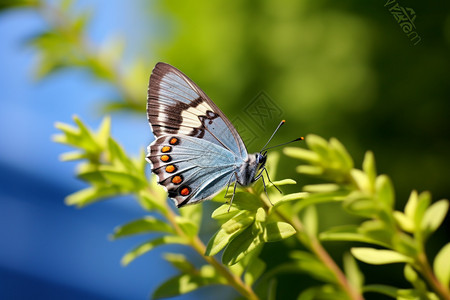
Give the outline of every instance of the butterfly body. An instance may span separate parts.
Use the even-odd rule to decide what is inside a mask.
[[[226,186],[234,182],[244,186],[249,185],[260,177],[258,171],[263,169],[266,158],[265,153],[248,154],[246,147],[238,133],[229,120],[198,86],[179,70],[165,63],[158,63],[155,67],[150,78],[147,107],[147,115],[153,132],[156,138],[148,148],[147,160],[152,164],[152,172],[158,176],[158,182],[167,189],[170,198],[174,200],[178,207],[210,199]]]

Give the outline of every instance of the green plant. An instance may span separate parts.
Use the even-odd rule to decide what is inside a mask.
[[[206,246],[198,236],[203,205],[189,206],[176,211],[169,205],[166,194],[153,177],[147,178],[144,171],[146,165],[143,150],[139,157],[131,158],[110,135],[110,118],[105,118],[98,131],[94,132],[75,117],[76,128],[59,122],[56,126],[62,132],[53,139],[78,150],[61,156],[63,161],[78,160],[77,176],[88,183],[88,187],[67,197],[66,204],[82,207],[118,195],[131,195],[149,212],[148,216],[116,228],[110,238],[115,239],[137,234],[158,233],[158,237],[150,239],[124,255],[122,262],[125,266],[158,246],[180,244],[192,248],[204,261],[204,265],[196,266],[182,253],[167,253],[164,258],[179,270],[179,275],[169,279],[152,294],[154,298],[168,297],[186,293],[207,285],[216,284],[229,285],[247,299],[275,298],[277,277],[287,272],[305,273],[317,281],[299,295],[299,299],[362,299],[364,292],[377,292],[399,299],[449,299],[450,266],[447,259],[450,255],[450,247],[447,243],[436,256],[432,268],[425,253],[425,247],[429,237],[440,225],[447,212],[448,200],[441,200],[433,204],[429,193],[412,192],[404,211],[395,211],[393,188],[388,176],[376,174],[373,154],[367,153],[361,170],[354,167],[353,161],[343,146],[334,138],[328,142],[312,134],[305,139],[309,150],[287,147],[284,154],[304,161],[297,169],[299,173],[318,178],[322,183],[297,188],[297,193],[281,195],[269,185],[269,195],[274,207],[268,202],[260,182],[249,188],[239,188],[229,213],[227,204],[220,205],[211,216],[220,226]],[[145,106],[145,89],[150,65],[137,59],[127,66],[121,60],[123,43],[118,39],[99,48],[86,38],[86,29],[91,14],[73,14],[71,1],[62,1],[61,5],[51,6],[43,1],[6,1],[1,8],[12,6],[31,6],[48,18],[49,29],[31,38],[30,43],[40,54],[36,75],[40,79],[65,68],[81,68],[88,71],[93,78],[107,83],[116,89],[117,96],[106,104],[106,110],[125,109],[143,113]],[[389,286],[364,284],[364,276],[353,257],[370,264],[404,263],[404,276],[411,284],[411,288],[405,289]],[[333,202],[344,207],[347,212],[365,219],[360,223],[318,231],[320,203]],[[366,243],[374,247],[354,247],[343,257],[343,271],[322,246],[322,241],[345,241]],[[284,243],[289,250],[289,261],[270,268],[261,255],[264,245],[269,242]],[[268,165],[271,172],[277,169],[277,155],[270,154]],[[291,178],[274,182],[280,186],[296,183]],[[223,202],[223,194],[216,197],[216,201]],[[216,257],[221,253],[221,263]]]
[[[269,204],[260,181],[251,187],[239,189],[229,211],[229,204],[220,205],[211,216],[222,225],[206,246],[201,241],[198,235],[201,217],[201,205],[188,206],[179,210],[179,215],[169,206],[163,189],[156,184],[154,176],[148,181],[143,170],[145,166],[144,154],[137,158],[130,158],[109,134],[110,121],[107,117],[98,131],[94,133],[75,117],[77,128],[59,123],[55,126],[63,132],[53,140],[80,149],[62,156],[62,160],[83,160],[78,167],[78,177],[89,183],[90,187],[68,196],[66,202],[80,207],[119,194],[130,194],[136,197],[143,208],[154,214],[116,228],[112,235],[113,239],[139,234],[158,232],[160,236],[144,243],[127,253],[121,261],[125,265],[158,246],[169,244],[181,244],[193,248],[207,263],[198,269],[181,254],[168,254],[164,257],[180,271],[180,275],[166,281],[153,294],[154,298],[168,297],[189,292],[206,285],[215,284],[230,285],[247,298],[252,299],[271,294],[269,290],[261,291],[259,296],[254,291],[259,285],[273,287],[268,283],[282,272],[289,271],[305,272],[322,281],[324,285],[312,287],[304,291],[301,297],[345,299],[361,299],[363,292],[374,291],[398,298],[404,297],[441,298],[448,299],[449,267],[446,261],[450,247],[446,245],[437,256],[432,271],[424,252],[425,239],[440,225],[448,210],[448,200],[441,200],[430,206],[430,193],[412,193],[404,212],[393,210],[394,198],[392,185],[387,175],[376,175],[373,153],[367,152],[362,170],[354,169],[352,160],[343,146],[335,138],[328,142],[312,134],[305,139],[310,150],[295,148],[286,148],[285,153],[308,163],[297,168],[300,173],[316,176],[331,182],[304,186],[304,192],[280,195],[269,186],[269,196],[274,205]],[[379,285],[364,285],[364,278],[352,256],[346,255],[344,259],[344,273],[333,261],[322,246],[319,240],[354,241],[380,246],[387,249],[355,247],[350,250],[353,256],[364,262],[374,264],[405,263],[405,278],[413,284],[411,290]],[[359,224],[334,228],[317,233],[318,222],[315,204],[331,201],[340,202],[348,212],[369,219]],[[266,263],[258,257],[265,243],[283,240],[294,235],[308,251],[292,250],[291,257],[292,261],[265,272]],[[268,163],[270,170],[276,170],[277,157],[272,155]],[[292,179],[273,182],[277,185],[296,184]],[[221,264],[214,256],[224,249]],[[223,194],[215,198],[223,202]]]

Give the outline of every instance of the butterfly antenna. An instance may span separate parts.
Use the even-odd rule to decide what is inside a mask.
[[[291,141],[284,143],[274,146],[266,148],[260,151],[264,151],[274,148],[281,146],[282,146],[298,141],[304,140],[304,137],[300,137],[298,138],[297,138]]]
[[[266,147],[272,139],[281,126],[285,123],[285,120],[282,120],[268,141],[264,146],[260,152],[260,153],[267,150],[277,147],[292,143],[298,141],[304,140],[304,137],[300,137],[291,141],[274,146],[266,148]]]
[[[279,129],[285,122],[285,120],[282,120],[275,130],[272,135],[267,142],[263,147],[261,151],[260,152],[264,151],[266,146],[268,145],[276,133]]]

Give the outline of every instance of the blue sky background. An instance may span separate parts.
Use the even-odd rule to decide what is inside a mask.
[[[25,44],[26,39],[44,28],[44,23],[34,11],[14,10],[0,15],[0,85],[2,93],[0,115],[0,233],[0,299],[147,299],[151,291],[175,273],[162,258],[162,249],[157,249],[125,268],[120,265],[120,257],[146,237],[139,237],[110,242],[107,237],[115,227],[145,214],[133,199],[125,197],[99,203],[81,210],[66,206],[63,202],[65,196],[85,186],[73,176],[75,163],[61,163],[57,157],[69,148],[51,142],[51,136],[58,132],[54,127],[55,120],[72,124],[72,115],[77,114],[88,124],[96,129],[102,118],[97,102],[108,92],[108,87],[93,81],[82,71],[63,71],[63,76],[51,76],[39,82],[33,79],[32,71],[37,59],[37,53]],[[127,53],[128,57],[135,55],[129,49],[143,49],[137,46],[142,39],[134,29],[149,21],[144,19],[139,5],[127,6],[125,1],[99,1],[80,1],[78,5],[84,8],[88,5],[93,8],[96,16],[89,32],[93,41],[101,41],[116,32],[127,37]],[[151,141],[152,137],[145,115],[138,117],[134,114],[113,114],[112,135],[118,139],[130,154],[136,154]],[[204,292],[197,292],[179,299],[197,298]],[[164,253],[178,248],[164,247]]]

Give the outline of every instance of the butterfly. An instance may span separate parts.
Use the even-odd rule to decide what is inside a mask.
[[[262,150],[258,153],[249,154],[242,139],[230,121],[211,99],[190,79],[180,71],[171,65],[160,62],[153,69],[149,82],[147,104],[147,116],[155,139],[148,147],[147,161],[152,165],[152,171],[158,178],[158,183],[166,189],[169,197],[173,200],[178,208],[185,205],[197,203],[212,198],[226,186],[234,183],[233,195],[230,202],[230,207],[236,191],[236,185],[247,186],[261,178],[265,186],[263,171],[268,175],[265,165],[267,158],[267,151]],[[283,121],[277,129],[285,122]]]

